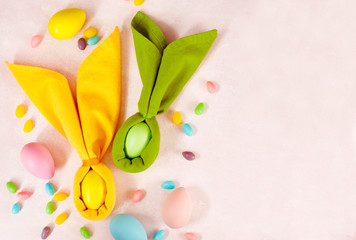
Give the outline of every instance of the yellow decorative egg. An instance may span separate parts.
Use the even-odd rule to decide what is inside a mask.
[[[33,128],[33,124],[32,120],[27,120],[25,123],[24,128],[24,132],[27,133],[31,132]]]
[[[81,185],[81,190],[82,198],[87,208],[92,209],[97,209],[104,203],[106,194],[107,192],[105,183],[101,176],[93,170],[90,170],[84,178]]]
[[[49,32],[55,39],[62,40],[70,38],[77,34],[81,29],[85,23],[86,15],[84,11],[80,9],[74,8],[67,8],[69,9],[64,9],[58,12],[52,16],[48,24],[48,28]]]

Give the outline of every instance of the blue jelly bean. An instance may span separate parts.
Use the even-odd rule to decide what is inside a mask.
[[[163,240],[163,239],[165,235],[165,230],[159,230],[154,236],[154,240]]]
[[[168,189],[170,190],[175,188],[176,186],[176,184],[172,181],[166,181],[162,183],[161,186],[163,189]]]
[[[191,136],[193,135],[193,130],[191,126],[187,123],[186,122],[183,126],[183,129],[186,135]]]
[[[45,189],[46,193],[50,196],[53,196],[55,192],[54,188],[52,184],[48,182],[47,184],[46,182]]]
[[[13,214],[17,214],[21,209],[21,207],[19,203],[15,203],[12,208],[12,212]]]
[[[89,45],[93,45],[97,44],[100,39],[100,37],[99,36],[96,36],[92,37],[87,40],[87,44]]]

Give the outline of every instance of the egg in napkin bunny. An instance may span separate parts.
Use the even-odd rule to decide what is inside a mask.
[[[120,30],[116,27],[112,34],[99,45],[83,62],[78,69],[77,80],[76,101],[72,94],[67,79],[59,73],[46,69],[36,67],[12,64],[6,63],[16,79],[31,100],[47,119],[62,135],[66,137],[78,153],[83,163],[76,173],[74,180],[73,195],[75,205],[80,214],[88,220],[101,220],[108,216],[113,209],[116,197],[116,189],[114,179],[111,171],[101,160],[111,142],[118,124],[120,105],[121,71],[120,48]]]

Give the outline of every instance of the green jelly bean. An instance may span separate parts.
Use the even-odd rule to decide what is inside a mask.
[[[201,115],[204,111],[204,103],[200,103],[196,106],[195,111],[196,115]]]
[[[55,206],[53,202],[51,201],[47,203],[46,208],[46,212],[49,216],[50,215],[54,212],[55,208]]]
[[[17,188],[15,184],[9,181],[9,182],[6,183],[6,186],[9,192],[12,193],[16,193],[17,192]]]
[[[89,231],[86,227],[82,227],[81,229],[80,227],[80,233],[84,238],[89,239],[90,237],[90,232]]]

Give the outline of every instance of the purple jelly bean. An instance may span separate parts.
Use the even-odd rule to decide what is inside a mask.
[[[49,226],[46,226],[42,231],[41,235],[41,239],[47,239],[51,232],[51,230]]]
[[[188,160],[190,161],[195,159],[195,154],[193,152],[187,151],[183,151],[185,152],[182,152],[183,157]]]
[[[80,50],[84,50],[86,48],[87,44],[84,38],[80,38],[78,41],[78,47]]]

